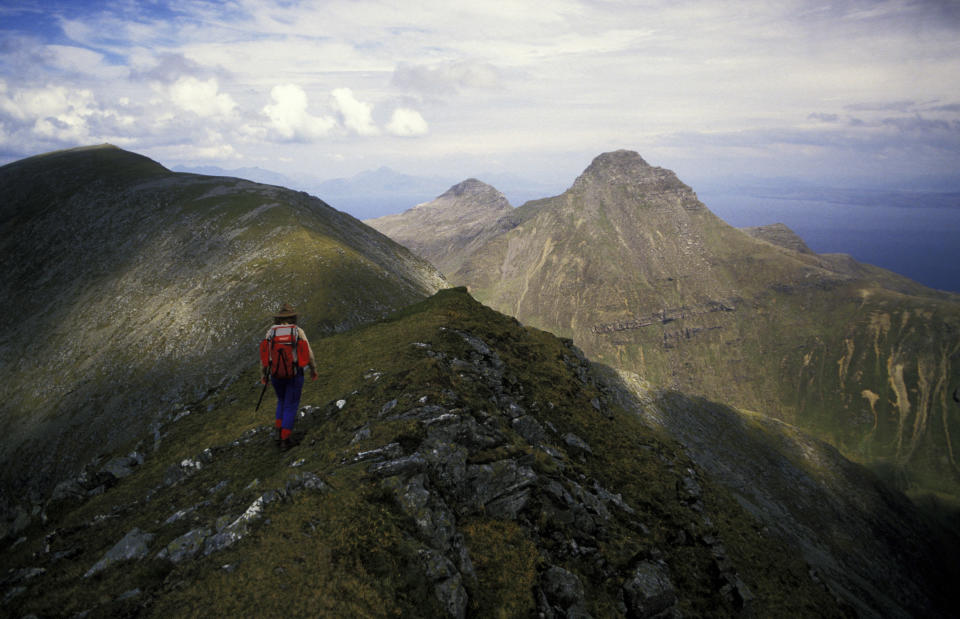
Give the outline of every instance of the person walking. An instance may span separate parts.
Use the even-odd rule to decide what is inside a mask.
[[[275,424],[277,436],[281,449],[286,450],[293,446],[291,435],[298,411],[304,380],[304,367],[310,367],[311,380],[316,380],[318,376],[314,354],[304,331],[296,324],[298,316],[296,311],[289,303],[284,303],[280,310],[273,315],[274,323],[260,344],[261,381],[265,386],[269,380],[272,384],[277,397]]]

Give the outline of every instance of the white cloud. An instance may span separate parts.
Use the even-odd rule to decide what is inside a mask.
[[[20,125],[20,129],[32,134],[36,137],[58,141],[83,143],[91,139],[88,121],[97,116],[103,116],[92,92],[85,89],[80,90],[51,85],[43,88],[21,89],[4,89],[0,94],[0,111],[6,114]]]
[[[336,88],[332,93],[335,107],[342,116],[344,126],[360,135],[366,136],[377,135],[379,131],[372,120],[372,105],[357,100],[350,88]]]
[[[294,84],[276,85],[271,91],[271,96],[273,103],[264,107],[263,111],[270,120],[270,127],[284,140],[311,140],[328,135],[336,125],[336,121],[328,116],[313,116],[307,111],[308,101],[306,93],[300,86]]]
[[[358,163],[450,167],[453,159],[487,161],[492,157],[559,157],[558,153],[588,153],[615,147],[666,149],[671,141],[697,155],[699,146],[684,136],[702,135],[731,167],[754,164],[739,156],[745,149],[782,157],[787,168],[791,149],[821,144],[818,155],[837,164],[853,149],[842,145],[844,124],[863,123],[861,140],[869,127],[892,166],[916,167],[918,144],[929,145],[935,156],[952,157],[960,97],[959,12],[940,2],[865,3],[840,0],[812,5],[804,0],[680,3],[663,0],[559,0],[550,3],[423,0],[415,5],[377,0],[239,0],[103,4],[83,12],[60,10],[69,0],[48,0],[49,8],[36,20],[10,20],[0,50],[0,72],[9,88],[0,90],[0,114],[7,148],[24,154],[55,139],[96,140],[130,138],[134,147],[197,146],[213,157],[222,142],[200,138],[206,125],[219,129],[237,156],[259,157],[266,148],[293,154],[294,165],[309,171],[317,140],[327,138],[345,157],[343,169]],[[915,102],[924,122],[908,119],[903,102]],[[402,141],[391,137],[428,135],[430,140]]]
[[[58,45],[46,45],[45,52],[49,63],[57,69],[86,75],[100,79],[122,79],[128,76],[130,72],[127,67],[119,66],[112,66],[106,63],[104,54],[82,47]]]
[[[397,108],[393,113],[387,127],[388,132],[394,135],[404,137],[413,137],[427,134],[429,130],[428,124],[418,111],[408,108]]]
[[[500,86],[500,72],[489,62],[468,61],[459,61],[428,65],[416,65],[405,63],[397,64],[391,83],[403,89],[432,94],[454,94],[465,88],[492,89]]]
[[[217,116],[228,116],[236,109],[237,105],[233,98],[227,93],[220,93],[217,79],[213,78],[203,81],[191,76],[184,76],[169,86],[169,93],[174,104],[183,109],[194,113],[203,118],[209,118]]]

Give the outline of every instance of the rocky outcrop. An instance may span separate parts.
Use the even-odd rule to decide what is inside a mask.
[[[741,228],[741,230],[752,237],[760,239],[781,247],[806,254],[812,254],[814,253],[806,244],[800,236],[787,226],[781,223],[767,225]]]

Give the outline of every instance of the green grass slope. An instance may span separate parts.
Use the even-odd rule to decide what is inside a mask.
[[[0,447],[0,515],[6,526],[32,511],[56,483],[103,450],[136,436],[171,411],[232,380],[241,368],[255,363],[257,342],[269,325],[269,316],[283,302],[310,307],[302,324],[313,338],[372,320],[433,293],[445,283],[433,267],[375,231],[307,194],[235,179],[172,173],[146,158],[105,144],[35,157],[1,167],[0,248],[5,263],[0,278],[0,420],[5,430]]]
[[[804,428],[840,447],[851,458],[896,471],[903,488],[960,495],[960,417],[953,393],[960,387],[960,296],[932,290],[897,275],[838,256],[820,256],[777,246],[732,228],[715,216],[672,172],[646,164],[636,153],[620,151],[599,156],[565,194],[529,204],[515,217],[516,225],[475,250],[450,280],[469,287],[480,300],[529,324],[575,340],[592,359],[637,373],[653,383],[761,412]]]
[[[281,453],[271,438],[270,411],[253,412],[259,389],[252,371],[205,397],[113,456],[91,464],[73,490],[45,506],[45,520],[5,543],[1,593],[9,614],[112,616],[556,616],[843,616],[862,607],[887,616],[944,616],[946,604],[905,554],[900,564],[872,567],[871,582],[908,583],[904,593],[841,589],[828,572],[820,577],[794,545],[740,506],[735,495],[644,416],[663,410],[663,402],[644,402],[597,373],[572,344],[481,306],[461,289],[449,289],[379,322],[315,341],[321,368],[320,381],[306,385],[295,448]],[[840,534],[856,535],[839,520],[822,523]],[[127,462],[119,478],[103,472]]]

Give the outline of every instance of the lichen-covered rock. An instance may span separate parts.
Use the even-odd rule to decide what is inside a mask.
[[[198,528],[190,531],[173,540],[163,549],[158,553],[157,558],[162,559],[166,559],[172,562],[177,563],[189,558],[196,556],[203,548],[206,540],[212,533],[211,529],[203,528]]]

